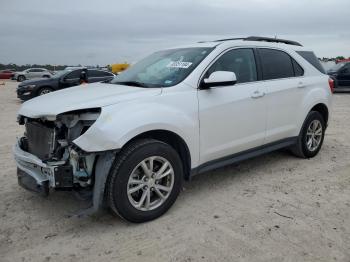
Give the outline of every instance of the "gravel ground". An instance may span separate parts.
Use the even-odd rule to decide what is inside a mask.
[[[326,261],[350,261],[350,94],[334,95],[334,113],[327,132],[323,148],[318,156],[309,160],[298,159],[285,152],[276,152],[215,171],[197,176],[189,183],[185,183],[184,190],[173,207],[161,218],[145,224],[129,224],[114,216],[107,211],[97,216],[85,218],[73,218],[68,215],[87,205],[68,192],[58,192],[44,199],[25,191],[17,185],[15,164],[10,149],[24,129],[16,124],[16,112],[20,105],[15,94],[16,83],[7,81],[5,85],[0,85],[0,200],[0,261],[180,261]]]

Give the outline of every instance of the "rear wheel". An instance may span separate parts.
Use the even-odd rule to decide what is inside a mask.
[[[149,139],[141,139],[132,143],[122,150],[112,167],[106,187],[108,203],[112,211],[128,221],[137,223],[144,222],[155,219],[165,213],[174,203],[181,189],[183,174],[182,164],[179,156],[175,150],[167,144],[157,140]]]
[[[326,126],[325,120],[319,112],[315,111],[311,111],[308,115],[304,123],[303,127],[299,136],[297,144],[291,149],[292,153],[299,157],[304,158],[311,158],[317,155],[322,146],[324,138]]]
[[[20,82],[24,82],[22,81],[26,80],[25,76],[21,75],[17,77],[17,81]]]

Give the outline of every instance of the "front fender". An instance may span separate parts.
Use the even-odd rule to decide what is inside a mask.
[[[100,116],[92,126],[80,137],[73,141],[75,144],[85,151],[90,152],[106,151],[120,149],[129,141],[133,138],[142,133],[154,130],[163,130],[170,131],[180,136],[188,146],[191,156],[194,156],[193,165],[197,159],[199,147],[198,143],[199,127],[198,119],[194,105],[194,110],[189,114],[187,109],[157,102],[141,102],[137,103],[134,102],[124,103],[103,107]]]

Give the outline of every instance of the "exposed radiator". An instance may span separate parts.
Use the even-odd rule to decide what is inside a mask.
[[[51,158],[53,152],[55,147],[55,129],[47,127],[39,123],[35,122],[26,122],[26,135],[28,143],[28,152],[36,156],[42,160],[45,160]]]

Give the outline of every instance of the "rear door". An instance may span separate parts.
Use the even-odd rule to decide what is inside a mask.
[[[42,69],[35,69],[35,78],[42,78],[42,77],[44,70]]]
[[[105,81],[113,78],[113,75],[111,73],[100,70],[88,70],[88,81],[89,83]]]
[[[267,91],[266,99],[267,105],[267,123],[265,143],[266,144],[294,136],[298,133],[297,128],[297,112],[301,107],[302,98],[307,85],[303,76],[304,72],[302,67],[288,54],[282,50],[265,48],[259,48],[258,50],[263,81],[266,85]]]

